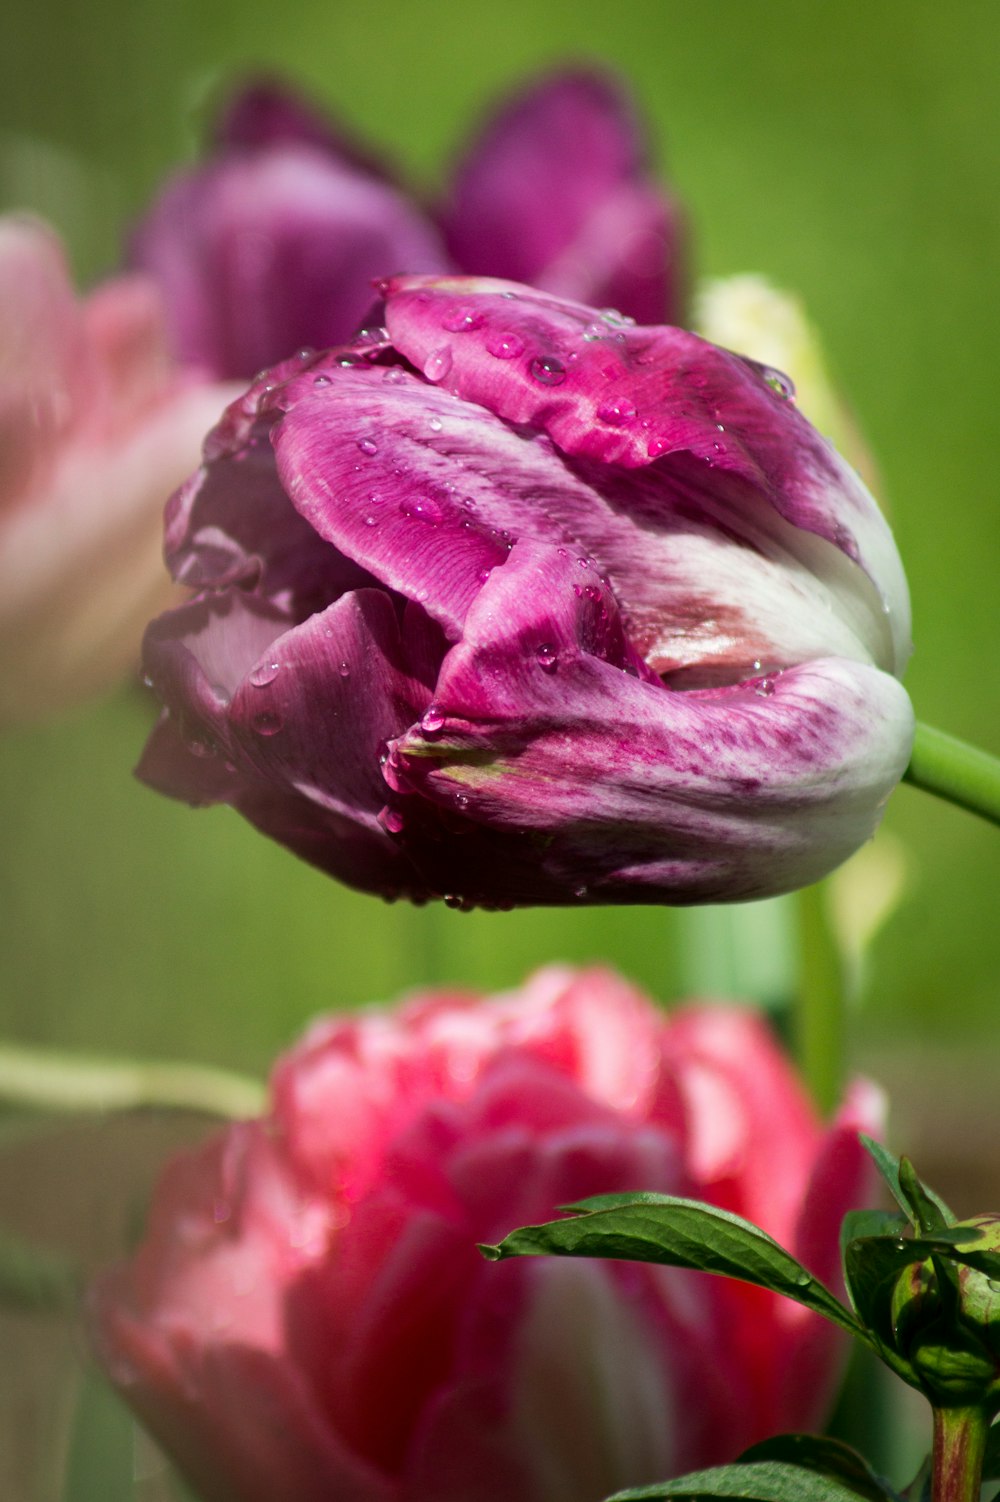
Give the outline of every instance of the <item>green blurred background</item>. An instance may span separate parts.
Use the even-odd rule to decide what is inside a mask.
[[[530,73],[570,58],[606,61],[626,77],[651,124],[657,161],[688,207],[700,275],[758,271],[802,296],[873,451],[913,592],[916,650],[907,681],[920,718],[1000,752],[996,646],[1000,625],[998,483],[992,445],[1000,370],[994,284],[1000,265],[1000,9],[988,0],[948,6],[889,0],[867,6],[721,0],[702,5],[649,0],[474,6],[466,0],[383,0],[376,6],[330,0],[242,1],[7,0],[0,68],[0,200],[47,213],[69,238],[82,279],[112,269],[124,227],[172,166],[195,152],[206,102],[233,73],[265,66],[299,82],[392,157],[416,185],[432,192],[487,102]],[[3,857],[0,872],[0,1031],[19,1041],[219,1063],[257,1072],[312,1012],[384,998],[427,981],[498,987],[549,959],[612,961],[665,1000],[695,981],[725,985],[728,969],[692,952],[688,919],[653,909],[484,915],[390,905],[340,889],[258,836],[227,810],[194,813],[142,789],[129,777],[152,711],[137,689],[58,724],[9,735],[0,745]],[[1000,1200],[1000,1150],[972,1143],[971,1131],[995,1135],[995,1067],[1000,1054],[1000,833],[905,787],[892,797],[885,825],[907,868],[907,890],[870,951],[852,1037],[853,1061],[897,1086],[899,1129],[963,1173],[963,1153]],[[782,917],[768,909],[739,919],[737,943],[751,954],[736,989],[780,990]]]

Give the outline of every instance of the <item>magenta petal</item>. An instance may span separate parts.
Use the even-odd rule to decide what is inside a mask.
[[[618,307],[641,321],[662,322],[679,318],[678,227],[674,207],[646,176],[646,148],[628,94],[609,74],[579,69],[549,76],[515,96],[489,121],[458,170],[444,218],[447,241],[454,260],[470,272],[533,283],[562,296]]]
[[[913,729],[909,700],[894,678],[858,664],[829,659],[726,690],[674,693],[616,666],[606,602],[574,591],[572,560],[558,560],[557,551],[519,543],[503,569],[495,571],[468,615],[462,642],[448,653],[434,694],[442,725],[433,739],[411,730],[396,747],[414,785],[432,799],[464,798],[469,817],[504,828],[534,828],[550,834],[539,862],[553,879],[565,882],[565,900],[702,901],[752,897],[787,890],[814,880],[845,858],[873,829],[882,803],[903,772]]]
[[[439,269],[448,262],[433,230],[398,191],[310,143],[280,141],[257,150],[235,149],[169,183],[133,238],[132,263],[156,277],[167,302],[176,354],[220,376],[245,377],[304,346],[320,347],[341,342],[353,332],[372,303],[372,280],[395,268]]]
[[[802,534],[816,535],[865,572],[874,588],[865,612],[873,659],[899,671],[909,652],[909,610],[905,582],[889,529],[862,482],[761,369],[680,329],[633,327],[512,284],[414,277],[397,279],[388,285],[386,321],[395,346],[420,369],[433,357],[447,365],[446,387],[511,422],[541,428],[568,456],[597,463],[603,476],[620,469],[654,474],[652,494],[621,487],[621,504],[636,512],[651,504],[667,516],[687,504],[721,506],[756,531],[769,513]],[[837,579],[842,565],[818,559],[819,568]],[[655,527],[656,509],[643,518]]]

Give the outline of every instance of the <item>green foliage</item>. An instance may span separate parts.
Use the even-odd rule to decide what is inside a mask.
[[[664,1195],[599,1195],[568,1208],[581,1213],[569,1218],[515,1230],[498,1245],[480,1248],[491,1261],[524,1254],[613,1258],[689,1268],[727,1276],[770,1289],[814,1310],[854,1334],[864,1333],[855,1319],[823,1284],[767,1234],[741,1217],[696,1201]]]

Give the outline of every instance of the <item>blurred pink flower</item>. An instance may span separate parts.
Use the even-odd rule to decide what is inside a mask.
[[[166,354],[160,298],[151,280],[138,274],[115,278],[81,301],[74,295],[59,239],[46,225],[24,216],[0,218],[0,655],[0,724],[63,708],[116,681],[137,659],[142,628],[151,611],[161,609],[177,594],[160,558],[163,502],[197,461],[203,434],[235,393],[229,386],[197,384],[177,371]]]
[[[646,1189],[700,1196],[760,1223],[826,1280],[837,1280],[839,1217],[866,1196],[868,1169],[854,1129],[877,1129],[880,1104],[873,1087],[856,1084],[832,1127],[823,1131],[761,1020],[743,1010],[690,1006],[667,1018],[614,974],[544,969],[516,992],[487,999],[438,992],[409,1000],[393,1011],[323,1019],[275,1067],[267,1116],[236,1125],[168,1166],[154,1200],[148,1237],[131,1262],[105,1275],[92,1297],[97,1349],[110,1376],[208,1502],[511,1502],[593,1502],[614,1490],[723,1460],[775,1430],[812,1426],[823,1417],[840,1364],[839,1335],[816,1317],[761,1290],[672,1269],[551,1258],[487,1265],[473,1247],[589,1193]]]
[[[436,212],[406,191],[374,156],[290,91],[263,80],[243,88],[220,116],[205,162],[171,177],[133,235],[131,263],[155,276],[167,300],[171,338],[177,356],[219,377],[250,377],[304,346],[325,348],[353,335],[373,303],[372,281],[399,272],[463,270],[522,279],[558,295],[615,307],[643,322],[678,321],[683,294],[682,229],[676,205],[649,173],[646,138],[626,89],[603,70],[573,69],[547,74],[504,102],[469,145],[444,202]]]

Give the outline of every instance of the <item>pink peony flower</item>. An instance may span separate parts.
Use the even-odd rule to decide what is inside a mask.
[[[552,1258],[488,1265],[474,1248],[590,1192],[652,1189],[702,1197],[751,1218],[796,1252],[822,1279],[836,1280],[838,1219],[865,1196],[868,1169],[854,1129],[878,1127],[879,1101],[871,1086],[855,1086],[832,1127],[823,1131],[762,1022],[744,1010],[690,1006],[667,1018],[614,974],[544,969],[517,992],[488,999],[441,993],[412,998],[393,1011],[321,1020],[275,1067],[268,1116],[236,1125],[169,1165],[155,1197],[147,1239],[130,1262],[106,1274],[92,1296],[97,1349],[110,1377],[209,1502],[589,1502],[614,1490],[727,1459],[773,1431],[816,1425],[830,1400],[842,1353],[838,1333],[814,1316],[758,1289],[672,1269]]]
[[[0,724],[65,707],[114,682],[137,660],[142,628],[151,610],[161,609],[177,595],[160,558],[163,502],[195,462],[204,432],[236,392],[227,386],[195,384],[175,370],[166,354],[160,298],[151,280],[138,274],[113,279],[80,302],[72,290],[60,241],[44,224],[25,217],[0,218],[0,656]]]

